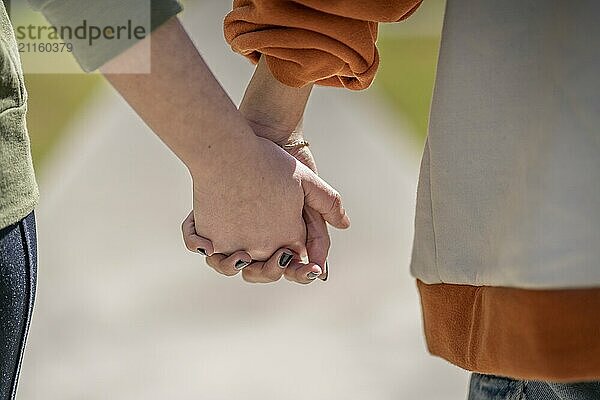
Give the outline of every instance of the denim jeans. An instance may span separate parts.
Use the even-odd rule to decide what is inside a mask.
[[[600,399],[600,382],[562,383],[555,383],[540,381],[526,381],[488,375],[473,373],[471,377],[468,400],[596,400]]]
[[[15,396],[20,368],[29,328],[35,295],[37,264],[37,252],[35,218],[33,212],[22,220],[15,224],[0,230],[0,400],[12,400]]]

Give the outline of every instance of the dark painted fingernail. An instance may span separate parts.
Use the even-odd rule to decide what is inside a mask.
[[[317,278],[320,274],[316,272],[311,272],[307,274],[307,278],[310,280],[313,280]]]
[[[197,248],[197,252],[204,256],[208,256],[208,255],[205,249],[201,248]]]
[[[238,260],[235,265],[235,269],[239,271],[240,270],[241,270],[250,264],[251,263],[243,260]]]
[[[328,261],[326,259],[325,266],[325,270],[322,278],[320,279],[324,282],[328,280],[329,269],[328,265]]]
[[[283,268],[287,267],[290,263],[294,255],[284,252],[281,256],[279,260],[279,266]]]

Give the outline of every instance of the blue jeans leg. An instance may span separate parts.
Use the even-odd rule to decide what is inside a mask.
[[[34,303],[36,280],[37,258],[35,222],[34,214],[30,213],[27,217],[15,224],[0,230],[0,400],[14,400],[18,382],[18,378]]]
[[[516,380],[509,378],[473,373],[471,377],[468,400],[600,400],[600,382],[560,383],[556,383],[540,381],[532,381]]]

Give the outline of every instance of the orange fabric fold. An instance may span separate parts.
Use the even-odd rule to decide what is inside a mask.
[[[233,50],[245,56],[255,63],[263,56],[274,77],[284,84],[293,87],[301,87],[309,83],[359,90],[367,88],[373,82],[379,63],[379,56],[376,45],[378,22],[396,21],[405,18],[417,9],[420,2],[415,0],[377,1],[372,2],[362,1],[301,0],[297,1],[265,0],[234,0],[232,11],[224,19],[224,35]]]
[[[329,0],[295,0],[295,2],[320,11],[327,13],[354,19],[376,22],[397,22],[408,18],[420,5],[422,1],[408,0]]]

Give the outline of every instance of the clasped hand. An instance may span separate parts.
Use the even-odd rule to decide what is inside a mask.
[[[269,140],[257,136],[232,146],[237,150],[227,155],[216,154],[212,159],[219,160],[218,173],[211,176],[192,173],[194,181],[194,209],[183,222],[182,229],[187,249],[206,255],[208,264],[221,274],[232,276],[241,272],[245,281],[258,283],[274,282],[285,276],[288,280],[300,283],[310,283],[318,277],[327,279],[326,260],[330,242],[325,221],[337,228],[344,229],[349,227],[350,223],[342,204],[340,195],[315,173],[312,157],[306,148],[296,154],[300,161]],[[231,147],[225,145],[214,149],[216,153]]]

